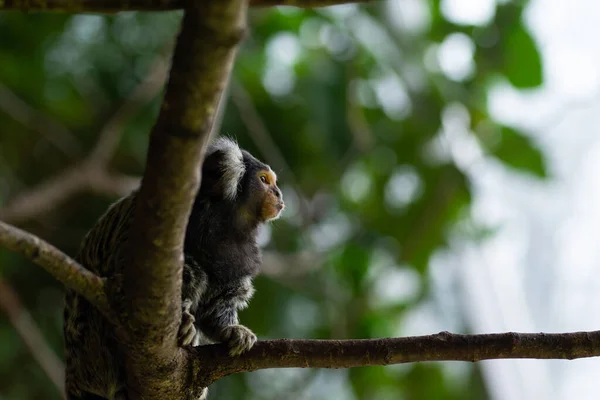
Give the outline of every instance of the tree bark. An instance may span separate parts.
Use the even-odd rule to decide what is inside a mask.
[[[518,333],[514,332],[472,335],[463,335],[446,332],[431,335],[410,337],[355,340],[280,340],[260,341],[249,351],[237,357],[232,357],[227,354],[227,348],[222,345],[201,346],[189,350],[190,356],[195,360],[201,373],[197,380],[202,380],[207,385],[229,374],[272,368],[348,368],[365,366],[386,365],[428,361],[464,361],[473,362],[492,359],[520,359],[524,358],[547,359],[573,359],[600,356],[600,331],[588,332],[562,333],[551,334],[541,333]]]
[[[0,245],[12,251],[20,254],[47,270],[51,275],[66,286],[76,291],[97,307],[103,313],[108,316],[110,309],[105,291],[105,281],[89,271],[67,255],[48,243],[33,235],[0,221]]]
[[[126,259],[123,286],[125,317],[120,319],[128,332],[125,355],[128,375],[128,389],[131,400],[175,398],[173,393],[179,393],[182,398],[195,395],[202,387],[195,388],[182,364],[181,350],[178,346],[177,335],[181,317],[181,287],[184,237],[191,208],[200,183],[200,166],[210,135],[219,100],[230,73],[238,46],[245,33],[247,4],[246,0],[212,0],[193,3],[185,12],[182,25],[173,57],[169,80],[158,118],[151,135],[145,172],[137,199]]]
[[[6,0],[0,3],[0,9],[9,10],[57,12],[78,13],[114,13],[122,11],[164,11],[181,9],[185,8],[186,0],[70,0]],[[375,0],[250,0],[250,6],[266,7],[269,6],[291,6],[303,8],[308,8],[323,7],[341,4],[354,3],[364,3],[373,1]]]

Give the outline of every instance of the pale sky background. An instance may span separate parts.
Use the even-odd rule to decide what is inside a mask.
[[[510,331],[535,332],[559,332],[600,329],[600,247],[597,236],[600,224],[600,71],[600,4],[595,0],[532,0],[526,12],[526,20],[542,54],[545,80],[542,88],[521,93],[506,85],[499,84],[490,95],[490,112],[499,121],[523,128],[538,142],[549,160],[552,181],[541,182],[511,172],[495,161],[484,158],[466,134],[454,125],[446,132],[451,152],[474,182],[475,199],[472,215],[478,222],[499,228],[497,234],[482,244],[472,244],[456,241],[451,251],[439,257],[432,265],[432,277],[442,290],[453,284],[460,286],[460,297],[453,306],[462,307],[475,331],[480,333]],[[484,375],[493,398],[499,400],[554,399],[598,399],[598,377],[600,358],[569,361],[513,360],[484,362]],[[493,0],[446,0],[447,13],[458,21],[474,24],[485,23],[491,16]],[[447,325],[445,321],[438,322],[437,329]],[[451,363],[448,368],[456,368],[457,363]]]

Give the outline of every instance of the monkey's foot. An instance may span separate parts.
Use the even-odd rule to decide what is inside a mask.
[[[195,318],[190,312],[191,302],[187,301],[183,301],[182,321],[179,328],[178,339],[180,346],[184,346],[191,345],[196,335]]]
[[[248,328],[242,325],[232,325],[224,328],[221,332],[221,341],[229,346],[230,350],[229,353],[233,356],[238,355],[252,348],[257,339],[255,334]]]

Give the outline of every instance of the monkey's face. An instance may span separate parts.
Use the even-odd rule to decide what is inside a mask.
[[[242,181],[241,200],[245,206],[244,208],[251,213],[253,218],[262,223],[272,220],[277,219],[280,215],[284,208],[284,204],[281,192],[277,185],[277,177],[270,167],[254,158],[250,153],[243,151],[245,168],[245,175]]]
[[[219,138],[208,148],[206,158],[203,164],[202,183],[199,198],[207,197],[218,203],[231,205],[242,221],[252,224],[263,223],[278,218],[284,208],[284,204],[281,192],[277,185],[277,179],[276,175],[269,166],[261,162],[248,152],[239,148],[237,144],[229,138]]]
[[[256,175],[259,182],[264,193],[262,204],[259,211],[259,221],[264,222],[271,220],[277,219],[280,215],[284,208],[284,204],[281,192],[277,185],[277,179],[275,174],[268,166],[267,169],[260,170]]]
[[[249,219],[257,222],[262,223],[276,219],[280,216],[284,208],[283,197],[277,185],[277,176],[269,166],[259,161],[246,151],[242,150],[244,157],[244,176],[241,181],[240,195],[239,200],[241,204],[241,208],[246,212]]]

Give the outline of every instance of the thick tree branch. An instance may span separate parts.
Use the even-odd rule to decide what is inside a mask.
[[[104,288],[104,280],[89,271],[58,249],[37,237],[10,225],[0,221],[0,246],[18,253],[47,270],[52,276],[69,288],[79,293],[104,313],[108,318],[111,314]]]
[[[347,368],[363,366],[385,365],[427,361],[441,361],[448,360],[473,362],[492,359],[573,359],[600,356],[600,331],[547,334],[543,333],[518,333],[512,332],[491,334],[469,335],[452,334],[447,332],[424,336],[360,340],[278,340],[260,341],[249,351],[237,357],[228,356],[226,346],[220,345],[202,346],[188,349],[192,362],[196,364],[199,372],[198,379],[204,379],[206,385],[229,374],[272,368]]]
[[[180,9],[184,8],[185,2],[184,0],[69,0],[4,0],[0,5],[0,9],[8,10],[35,11],[44,11],[78,13],[113,13],[121,11],[163,11]],[[374,0],[250,0],[250,5],[259,7],[274,6],[291,6],[303,8],[312,8],[351,3],[366,3]]]
[[[128,392],[131,398],[155,399],[178,398],[176,394],[189,389],[183,382],[190,377],[188,371],[178,363],[177,356],[182,354],[177,346],[176,337],[181,316],[181,283],[184,236],[191,207],[200,183],[200,166],[209,138],[219,99],[229,76],[238,45],[244,35],[247,5],[245,0],[212,0],[193,3],[185,12],[172,63],[169,81],[158,119],[151,134],[145,173],[137,200],[131,230],[123,286],[125,311],[127,318],[123,320],[132,335],[126,353],[128,376]]]

